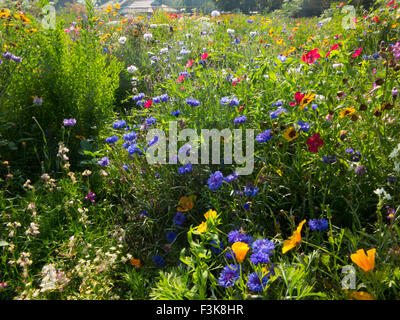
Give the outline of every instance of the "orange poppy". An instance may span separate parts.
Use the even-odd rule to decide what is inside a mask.
[[[284,254],[288,251],[296,247],[297,243],[301,243],[301,231],[303,226],[306,221],[307,220],[303,220],[299,225],[296,230],[290,238],[289,236],[289,239],[284,241],[284,245],[282,249],[282,253]]]
[[[351,260],[356,264],[362,269],[367,272],[368,272],[374,269],[375,263],[375,255],[376,249],[374,248],[367,251],[367,255],[364,250],[365,249],[360,249],[355,253],[351,255]]]

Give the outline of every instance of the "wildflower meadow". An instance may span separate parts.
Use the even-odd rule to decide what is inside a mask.
[[[400,1],[329,1],[319,13],[301,14],[311,1],[265,1],[266,8],[260,11],[262,1],[232,1],[244,4],[242,10],[227,10],[228,1],[204,1],[204,8],[185,8],[185,1],[163,2],[150,13],[124,12],[124,2],[75,1],[68,6],[46,1],[3,1],[0,5],[0,300],[400,300]]]

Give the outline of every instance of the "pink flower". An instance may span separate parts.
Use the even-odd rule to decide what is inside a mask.
[[[193,60],[189,60],[186,66],[186,68],[190,68],[193,64]]]
[[[209,56],[208,53],[205,53],[201,55],[201,59],[204,60],[206,60],[208,57]]]
[[[353,58],[358,57],[361,53],[363,48],[361,46],[360,48],[356,50],[352,56]]]
[[[322,139],[320,139],[320,134],[318,133],[314,133],[312,138],[308,138],[306,142],[309,147],[308,150],[311,152],[317,153],[318,152],[318,148],[321,147],[324,143]]]
[[[309,64],[314,63],[317,59],[321,57],[319,53],[317,48],[315,49],[310,51],[304,55],[302,57],[303,62],[305,62]]]
[[[150,108],[152,104],[152,100],[147,100],[147,102],[145,104],[145,108]]]

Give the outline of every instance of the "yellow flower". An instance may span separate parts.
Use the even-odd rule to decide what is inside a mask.
[[[193,209],[194,205],[194,200],[196,199],[196,195],[192,195],[188,197],[185,196],[180,199],[178,203],[178,207],[177,210],[181,212],[185,212],[190,210]]]
[[[283,136],[287,141],[291,141],[298,137],[299,136],[299,132],[297,132],[293,126],[289,128],[285,131],[285,132]]]
[[[301,243],[301,231],[303,226],[306,221],[307,220],[303,220],[299,225],[296,230],[290,238],[289,236],[289,239],[284,241],[284,244],[282,249],[282,253],[284,254],[288,251],[296,247],[297,243]]]
[[[315,94],[313,94],[310,92],[306,94],[303,98],[300,103],[300,105],[299,109],[302,110],[303,110],[305,106],[306,106],[315,99]]]
[[[364,249],[360,249],[355,253],[351,255],[351,260],[356,264],[362,269],[367,272],[368,272],[374,269],[375,263],[375,255],[376,249],[375,248],[368,250],[366,255]]]
[[[194,229],[198,232],[201,233],[203,233],[207,231],[207,222],[205,221],[203,222],[198,226]]]
[[[115,7],[118,11],[120,8],[120,6],[118,2],[115,6]]]
[[[374,300],[374,297],[368,293],[363,291],[359,291],[351,293],[348,297],[349,300]]]
[[[213,219],[217,216],[217,212],[211,209],[205,213],[204,216],[207,220],[209,219]]]
[[[339,116],[341,118],[343,118],[354,113],[356,112],[354,111],[356,111],[354,107],[348,107],[350,108],[346,108],[342,110]]]
[[[239,263],[243,262],[244,259],[249,249],[249,248],[248,244],[241,242],[235,242],[231,247],[233,252],[235,253],[235,256],[237,260]]]

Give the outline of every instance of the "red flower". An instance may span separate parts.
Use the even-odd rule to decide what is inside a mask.
[[[387,6],[392,6],[390,5],[394,4],[395,1],[392,1],[388,3]]]
[[[288,104],[291,106],[295,106],[299,104],[300,104],[300,103],[305,96],[305,94],[303,94],[300,92],[296,92],[295,95],[295,97],[294,97],[296,101],[297,102],[292,102]]]
[[[336,45],[333,45],[329,51],[326,56],[327,58],[331,53],[331,52],[338,49],[339,48],[339,44],[334,44]]]
[[[321,57],[319,53],[318,54],[318,49],[316,49],[309,51],[309,52],[302,56],[302,60],[307,63],[310,64],[315,62],[316,60],[317,59]]]
[[[145,104],[145,108],[150,108],[152,104],[152,100],[147,100],[147,102]]]
[[[176,81],[178,82],[182,82],[185,78],[185,75],[182,75],[178,77]]]
[[[186,66],[186,68],[190,68],[193,64],[193,60],[189,60]]]
[[[206,60],[208,57],[209,56],[208,53],[205,53],[201,55],[201,59],[204,60]]]
[[[381,22],[379,18],[377,18],[379,17],[375,15],[373,18],[374,22],[379,23]]]
[[[322,139],[320,139],[320,134],[318,133],[314,133],[312,138],[308,138],[306,142],[309,147],[308,149],[310,152],[314,152],[316,153],[318,152],[318,148],[322,146],[324,143]]]
[[[361,46],[360,48],[356,50],[352,56],[353,58],[358,57],[361,53],[363,48]]]
[[[243,105],[239,108],[238,112],[240,112],[244,109],[245,105]]]

